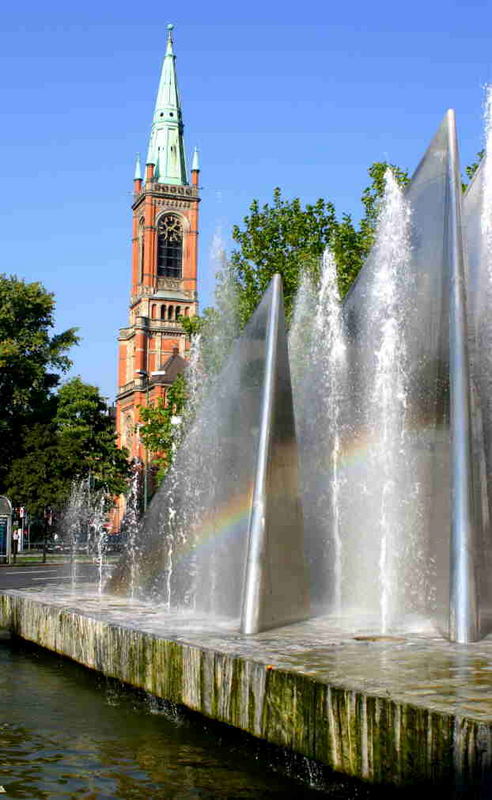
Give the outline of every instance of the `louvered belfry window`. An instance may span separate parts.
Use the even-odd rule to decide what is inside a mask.
[[[145,245],[144,238],[144,222],[143,217],[139,223],[138,239],[139,245],[139,277],[141,283],[144,279],[145,254],[144,245]]]
[[[179,217],[170,213],[160,218],[158,223],[157,270],[158,277],[182,278],[183,230],[181,221]]]

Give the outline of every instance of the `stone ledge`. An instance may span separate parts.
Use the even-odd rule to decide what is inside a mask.
[[[12,590],[0,594],[0,625],[21,637],[114,678],[238,728],[267,741],[327,764],[333,770],[376,783],[456,785],[478,786],[488,779],[492,763],[492,701],[490,697],[492,641],[463,648],[432,638],[413,637],[383,643],[352,640],[316,620],[249,637],[219,630],[197,631],[172,620],[163,621],[162,614],[150,606],[129,606],[117,598],[71,598],[66,591],[49,599],[40,592]],[[121,619],[131,611],[132,621]],[[452,685],[461,689],[453,694]]]

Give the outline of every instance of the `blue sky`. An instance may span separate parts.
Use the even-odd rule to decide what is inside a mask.
[[[490,35],[492,2],[359,2],[256,2],[191,2],[178,4],[147,2],[31,2],[3,7],[0,40],[0,135],[3,171],[0,218],[1,242],[0,271],[40,281],[57,296],[57,329],[79,326],[82,344],[73,351],[74,373],[95,384],[112,400],[115,392],[117,330],[126,324],[130,274],[131,194],[135,152],[145,154],[168,22],[173,22],[188,154],[198,144],[201,153],[202,185],[199,298],[203,307],[211,302],[213,284],[212,241],[217,230],[227,239],[232,225],[241,221],[254,197],[266,203],[277,185],[287,197],[300,196],[305,203],[321,196],[334,201],[338,211],[360,215],[359,199],[370,163],[385,158],[413,170],[447,107],[457,109],[462,165],[470,162],[481,145],[483,84],[492,81]]]

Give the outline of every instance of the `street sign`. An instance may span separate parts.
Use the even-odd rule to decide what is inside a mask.
[[[9,516],[2,515],[0,518],[0,558],[7,556],[7,545],[9,534],[10,527],[9,520]]]
[[[11,550],[11,537],[12,515],[12,506],[8,498],[4,496],[0,496],[0,562],[9,563]]]

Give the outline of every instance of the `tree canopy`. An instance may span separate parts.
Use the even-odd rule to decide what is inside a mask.
[[[302,269],[315,270],[323,250],[333,237],[337,225],[335,209],[332,203],[321,199],[303,208],[299,199],[287,200],[282,198],[281,190],[277,186],[274,190],[272,204],[264,204],[261,209],[256,199],[251,203],[248,216],[243,219],[243,227],[234,226],[232,232],[233,241],[238,245],[231,254],[230,269],[238,291],[238,306],[240,321],[245,322],[254,310],[274,274],[282,274],[287,313],[289,313],[299,280],[299,274]]]
[[[16,277],[2,274],[0,278],[0,429],[2,436],[2,458],[0,462],[0,493],[14,455],[19,451],[21,432],[24,427],[49,418],[52,412],[53,391],[59,383],[61,375],[72,366],[66,351],[78,341],[75,327],[58,334],[53,334],[55,299],[39,282],[29,283]]]
[[[144,423],[140,429],[140,435],[144,446],[151,455],[152,463],[156,470],[155,481],[157,485],[162,481],[172,462],[179,437],[178,427],[183,424],[183,419],[178,422],[176,418],[181,416],[185,407],[187,398],[186,381],[184,375],[180,374],[168,389],[166,399],[160,398],[154,403],[140,409],[141,418]]]
[[[125,452],[117,448],[113,422],[107,405],[96,388],[76,377],[58,388],[62,376],[72,365],[67,351],[79,341],[74,327],[56,335],[53,331],[54,326],[55,298],[39,282],[29,283],[14,276],[0,275],[0,426],[2,449],[0,464],[0,493],[8,493],[17,505],[25,505],[32,514],[41,515],[46,506],[57,508],[67,499],[73,480],[90,474],[95,489],[104,488],[110,495],[125,491],[128,468]]]
[[[307,204],[303,207],[299,198],[287,200],[282,197],[280,188],[273,189],[273,203],[260,206],[257,200],[253,201],[242,226],[235,225],[231,234],[236,246],[231,253],[229,271],[237,292],[240,323],[244,324],[256,307],[274,274],[280,273],[283,280],[287,318],[290,314],[302,272],[307,269],[316,276],[319,270],[320,258],[327,245],[333,252],[337,265],[339,285],[342,296],[347,292],[358,273],[373,243],[379,205],[384,193],[384,177],[387,169],[391,169],[400,185],[406,185],[409,179],[407,172],[388,162],[375,162],[368,171],[371,182],[362,193],[363,215],[358,227],[347,213],[338,218],[333,203],[320,198],[313,204]]]
[[[59,509],[67,500],[73,481],[89,478],[95,491],[102,490],[112,497],[126,490],[129,468],[126,451],[117,448],[113,422],[107,405],[96,387],[85,383],[77,376],[62,386],[55,398],[56,410],[50,421],[24,427],[19,456],[14,459],[7,478],[8,491],[17,504],[25,505],[31,514],[40,516],[46,506]]]
[[[465,167],[465,171],[466,175],[470,182],[473,178],[475,174],[480,166],[481,162],[485,155],[485,150],[483,149],[476,154],[475,161]],[[462,180],[462,185],[463,191],[467,191],[466,190],[469,184]]]
[[[102,489],[115,495],[125,491],[128,472],[127,451],[117,447],[114,423],[109,406],[101,395],[97,387],[83,382],[78,376],[63,385],[59,390],[57,400],[57,408],[54,420],[59,439],[61,454],[68,472],[75,478],[82,478],[90,474],[95,490]]]
[[[7,492],[16,505],[24,505],[32,517],[42,518],[45,508],[59,508],[66,502],[70,489],[70,482],[67,478],[55,426],[51,423],[36,423],[25,428],[19,444],[19,455],[13,461],[7,477]]]

